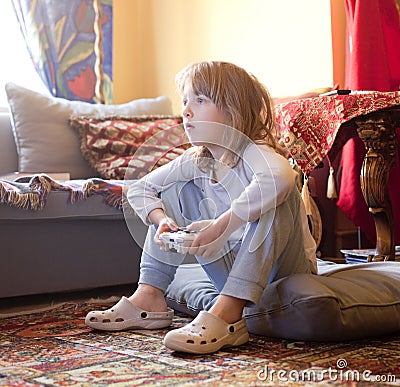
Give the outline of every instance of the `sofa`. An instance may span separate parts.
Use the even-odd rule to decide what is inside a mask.
[[[128,228],[123,209],[106,204],[102,195],[93,195],[71,203],[69,191],[57,190],[49,193],[42,209],[26,209],[5,202],[4,193],[0,207],[0,244],[2,250],[0,264],[0,298],[88,289],[99,287],[137,283],[141,247],[147,229],[139,219],[132,215]],[[60,172],[65,184],[86,182],[91,178],[101,178],[101,173],[91,166],[81,150],[79,134],[69,123],[71,116],[105,118],[109,116],[139,117],[151,115],[170,115],[172,111],[170,100],[166,97],[140,99],[123,104],[106,106],[74,101],[68,101],[32,91],[15,84],[7,84],[6,88],[10,109],[0,114],[0,178],[11,179],[24,176],[34,176],[39,173],[51,175]]]

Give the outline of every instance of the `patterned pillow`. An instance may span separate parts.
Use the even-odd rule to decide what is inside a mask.
[[[178,116],[111,116],[98,118],[92,117],[79,116],[69,118],[70,125],[78,131],[81,143],[81,151],[92,167],[105,179],[124,179],[126,172],[129,179],[138,179],[145,175],[152,170],[172,160],[181,154],[189,147],[182,123],[182,117]]]

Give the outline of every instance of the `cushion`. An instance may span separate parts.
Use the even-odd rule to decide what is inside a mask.
[[[12,83],[9,83],[5,86],[12,117],[13,129],[18,155],[19,171],[25,173],[58,172],[69,172],[72,178],[88,178],[96,175],[96,173],[85,160],[80,150],[80,143],[77,133],[69,125],[68,120],[71,115],[94,115],[103,116],[108,115],[171,114],[172,108],[170,100],[166,97],[161,96],[157,98],[134,100],[124,104],[114,105],[91,104],[86,102],[74,101],[53,97],[49,95],[41,94]]]
[[[279,280],[269,285],[258,307],[244,309],[249,332],[270,337],[299,340],[332,341],[367,338],[376,336],[400,333],[400,262],[376,262],[361,264],[339,264],[329,263],[318,260],[319,275],[307,274],[295,274]],[[175,279],[167,291],[168,304],[177,310],[195,316],[200,310],[210,308],[218,293],[199,264],[180,265]]]
[[[78,131],[81,142],[81,151],[90,164],[104,179],[123,179],[129,165],[129,179],[138,179],[152,170],[170,161],[183,153],[185,147],[179,147],[188,142],[183,128],[181,116],[156,116],[113,116],[101,118],[81,117],[71,117],[70,124]]]

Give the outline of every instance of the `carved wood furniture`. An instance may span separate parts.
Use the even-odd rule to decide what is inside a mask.
[[[395,240],[394,233],[395,227],[391,202],[388,187],[389,171],[396,163],[397,147],[396,128],[400,126],[400,106],[395,108],[385,109],[364,115],[354,120],[357,128],[357,134],[363,142],[367,151],[362,166],[360,179],[362,192],[370,211],[374,217],[377,235],[377,243],[375,256],[369,256],[369,261],[395,260]]]
[[[391,202],[389,197],[388,182],[390,168],[396,164],[397,147],[396,134],[396,128],[400,127],[400,92],[394,92],[386,93],[374,92],[355,94],[319,97],[289,102],[276,107],[277,121],[280,126],[283,142],[304,173],[309,174],[327,155],[331,160],[335,158],[341,148],[348,139],[358,135],[363,142],[367,151],[363,162],[360,178],[362,193],[376,224],[377,241],[375,254],[368,257],[368,261],[378,261],[395,260],[395,240],[394,233],[395,227]]]

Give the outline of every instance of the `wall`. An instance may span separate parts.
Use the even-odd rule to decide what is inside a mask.
[[[300,93],[315,88],[333,85],[332,49],[331,36],[330,0],[282,0],[278,1],[266,0],[114,0],[114,103],[125,102],[133,98],[148,97],[162,94],[167,95],[173,100],[174,110],[177,114],[180,110],[180,102],[175,90],[174,75],[189,62],[204,60],[224,60],[234,62],[256,75],[269,89],[273,96],[282,96]]]

